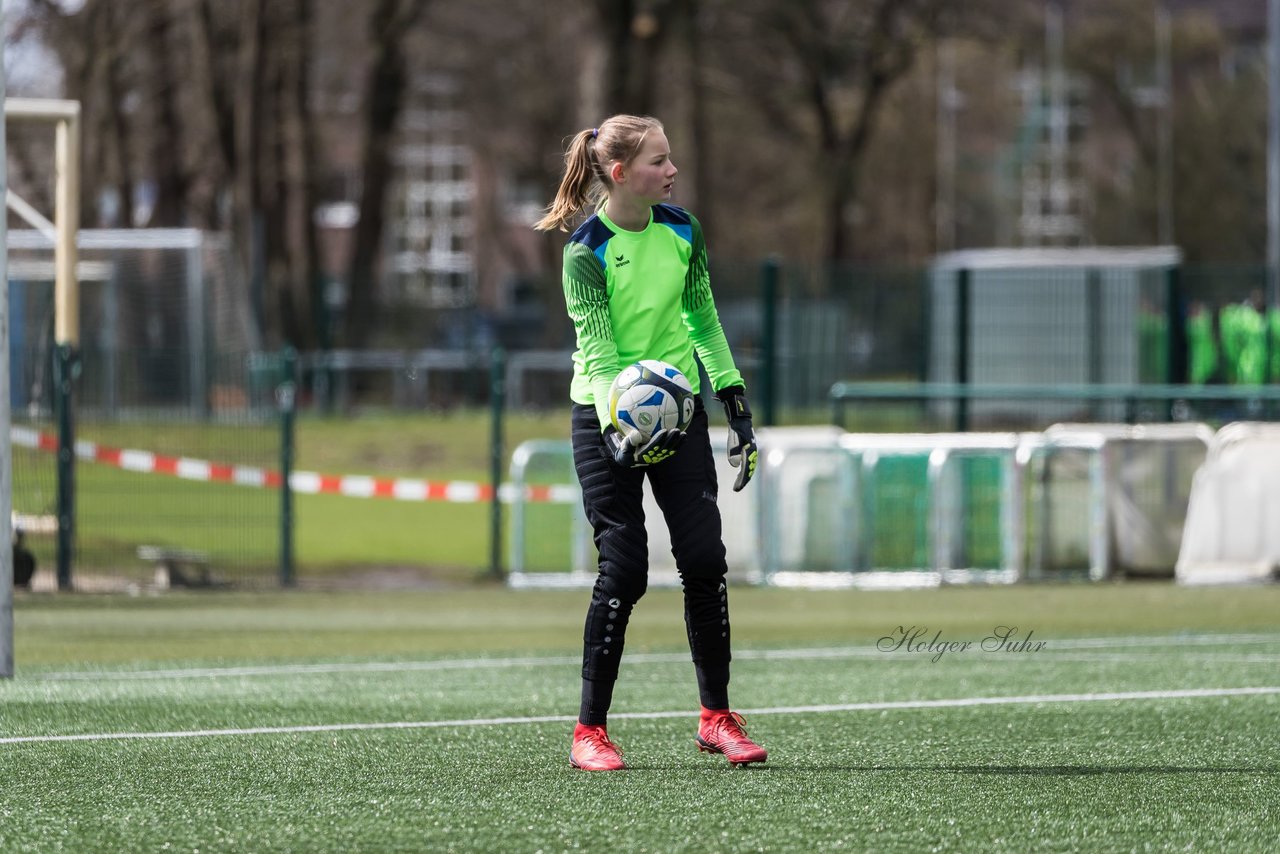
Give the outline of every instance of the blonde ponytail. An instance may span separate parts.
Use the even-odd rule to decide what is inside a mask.
[[[546,215],[534,225],[535,230],[546,231],[556,229],[567,231],[567,225],[592,199],[594,189],[598,194],[599,188],[592,186],[601,181],[603,176],[599,175],[592,146],[597,137],[597,129],[586,129],[575,134],[565,154],[565,171],[555,197]]]
[[[544,216],[533,227],[540,231],[560,230],[569,231],[568,226],[585,206],[598,205],[608,192],[609,181],[606,166],[614,161],[629,163],[638,151],[645,136],[651,129],[663,127],[657,119],[645,116],[616,115],[607,119],[597,128],[583,129],[572,137],[565,155],[565,171],[555,197]]]

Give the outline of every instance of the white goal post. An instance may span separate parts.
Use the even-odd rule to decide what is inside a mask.
[[[80,104],[75,101],[44,99],[6,98],[4,102],[6,122],[13,120],[54,123],[55,129],[55,214],[53,224],[55,235],[55,341],[60,344],[77,345],[79,340],[79,306],[76,270],[78,257],[76,239],[79,217],[79,130]],[[41,231],[46,230],[48,225],[29,205],[9,192],[6,185],[6,206]]]

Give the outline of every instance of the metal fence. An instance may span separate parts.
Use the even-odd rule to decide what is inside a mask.
[[[1263,266],[1183,265],[1175,249],[960,252],[925,266],[811,263],[711,257],[712,285],[725,331],[762,421],[805,423],[825,418],[829,389],[836,382],[887,381],[1239,385],[1280,381],[1280,306],[1263,305],[1266,277]],[[81,231],[81,391],[85,404],[111,410],[127,393],[136,405],[219,408],[240,399],[262,383],[226,385],[220,360],[262,349],[262,330],[249,285],[239,279],[227,238],[188,230],[120,231]],[[382,304],[374,350],[305,352],[300,359],[300,405],[347,413],[365,408],[438,409],[488,406],[490,354],[501,346],[508,355],[507,393],[512,406],[545,408],[565,406],[574,339],[557,276],[550,274],[514,287],[506,306],[429,309],[403,300]],[[12,348],[16,410],[39,385],[52,347],[52,248],[45,235],[17,229],[9,233]]]
[[[1067,253],[1065,262],[1043,252],[1022,256],[1020,263],[991,269],[992,253],[964,254],[927,266],[841,265],[712,258],[711,276],[722,323],[760,421],[784,424],[814,423],[828,418],[830,389],[836,382],[958,382],[991,385],[1182,384],[1224,386],[1280,381],[1280,308],[1261,305],[1263,268],[1183,266],[1174,250],[1143,250]],[[550,277],[528,292],[538,294],[536,307],[527,298],[503,313],[451,310],[417,326],[416,336],[403,322],[394,348],[362,353],[336,352],[303,354],[303,404],[352,411],[362,407],[439,408],[487,405],[489,355],[499,345],[508,352],[508,398],[513,407],[565,407],[574,341],[558,285]],[[1079,407],[1044,403],[1039,424],[1080,416]],[[894,415],[874,429],[923,430],[925,413],[908,413],[906,423]],[[1116,406],[1094,405],[1097,418],[1122,421],[1124,411]],[[978,415],[988,404],[979,400],[972,411]],[[963,268],[964,259],[989,265]],[[958,276],[960,269],[970,269],[967,283]],[[411,314],[388,305],[390,315]]]
[[[1189,267],[1160,252],[1123,266],[1095,254],[1059,266],[1045,258],[996,270],[951,261],[917,268],[712,258],[711,273],[720,317],[762,425],[837,422],[860,432],[948,430],[1039,430],[1055,421],[1265,420],[1280,417],[1280,307],[1261,304],[1266,272],[1260,267]],[[81,306],[85,332],[71,376],[75,436],[82,441],[73,547],[81,585],[95,577],[133,584],[152,580],[157,567],[176,577],[182,560],[213,580],[274,582],[280,567],[281,500],[274,491],[174,476],[180,462],[185,471],[279,468],[281,445],[277,400],[282,368],[277,354],[263,351],[249,293],[236,278],[225,239],[185,232],[146,235],[85,232],[81,236]],[[451,308],[425,317],[396,304],[381,306],[390,323],[378,350],[304,353],[298,365],[299,405],[348,413],[371,407],[426,411],[491,405],[493,353],[505,350],[505,397],[512,408],[566,408],[574,341],[558,283],[550,276],[502,311]],[[43,567],[55,559],[60,480],[51,436],[59,436],[50,249],[39,234],[10,233],[11,407],[21,442],[14,447],[14,506]],[[832,400],[846,408],[833,419]]]
[[[79,589],[111,589],[160,583],[245,583],[276,578],[279,568],[280,497],[278,491],[238,485],[280,464],[281,431],[275,395],[281,372],[278,355],[263,355],[249,291],[236,271],[227,237],[188,229],[84,230],[79,233],[78,296],[81,336],[75,347],[54,344],[53,240],[39,231],[8,231],[10,400],[12,416],[15,520],[38,561],[37,584]]]
[[[92,363],[83,357],[73,362],[71,388],[75,465],[59,454],[62,406],[50,381],[31,382],[12,391],[24,404],[13,409],[13,503],[16,520],[37,560],[36,586],[83,590],[112,590],[173,585],[274,584],[280,576],[281,496],[268,473],[279,469],[282,429],[273,391],[254,394],[253,382],[271,372],[280,377],[280,361],[258,355],[224,353],[209,363],[208,377],[217,387],[237,389],[237,394],[220,396],[209,406],[191,404],[182,385],[184,373],[170,367],[182,361],[182,352],[121,350],[111,397],[99,396]],[[54,375],[54,368],[43,364],[48,352],[25,353],[28,377]],[[69,490],[73,500],[63,507],[59,490]]]

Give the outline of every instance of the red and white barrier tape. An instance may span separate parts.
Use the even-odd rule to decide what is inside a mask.
[[[491,484],[465,481],[429,481],[414,479],[387,479],[355,475],[331,475],[297,470],[290,474],[290,487],[294,492],[306,494],[335,494],[364,498],[383,498],[408,501],[444,501],[458,503],[486,502],[493,498]],[[182,457],[170,457],[139,450],[113,448],[86,441],[77,441],[74,446],[77,458],[134,472],[163,474],[189,480],[226,483],[263,488],[279,488],[282,476],[276,471],[254,467],[223,464]],[[576,487],[560,485],[531,485],[524,488],[524,501],[538,503],[574,503],[579,499]],[[57,437],[28,428],[10,427],[11,442],[14,446],[50,452],[57,452]],[[516,489],[513,484],[501,484],[499,499],[510,504],[515,499]]]

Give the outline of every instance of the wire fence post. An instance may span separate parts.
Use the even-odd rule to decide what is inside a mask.
[[[1181,385],[1189,382],[1189,348],[1187,324],[1187,305],[1181,278],[1181,268],[1176,264],[1166,268],[1164,281],[1165,289],[1166,336],[1165,375],[1163,382],[1168,385]],[[1168,421],[1178,420],[1179,401],[1169,399],[1165,408]]]
[[[776,256],[771,256],[763,262],[762,271],[761,309],[762,324],[761,341],[760,387],[760,424],[764,426],[776,425],[777,315],[777,298],[779,270],[779,263]]]
[[[956,400],[955,432],[967,432],[969,425],[969,403],[968,388],[970,381],[971,282],[971,272],[967,267],[957,270],[955,327],[956,345],[956,381],[961,390]]]
[[[505,577],[502,561],[502,503],[501,492],[503,461],[503,424],[505,405],[505,353],[501,347],[495,347],[492,353],[490,365],[490,404],[491,408],[490,479],[492,488],[490,522],[490,574],[496,581]]]
[[[57,583],[59,591],[69,591],[73,588],[72,567],[76,525],[75,442],[72,402],[73,381],[79,366],[74,346],[69,343],[59,343],[54,350],[54,394],[58,433],[56,505],[57,520],[56,567]]]
[[[1104,344],[1105,338],[1103,316],[1103,299],[1101,273],[1097,267],[1090,267],[1085,272],[1085,344],[1086,360],[1085,371],[1088,384],[1095,385],[1102,383],[1104,379]],[[1091,420],[1100,420],[1101,402],[1096,397],[1089,401],[1089,412]]]
[[[280,382],[276,390],[277,403],[280,413],[281,436],[280,441],[280,495],[281,499],[280,536],[280,582],[282,587],[292,587],[295,582],[294,549],[294,515],[291,476],[294,455],[296,394],[295,375],[297,355],[293,347],[286,347],[282,354]]]

